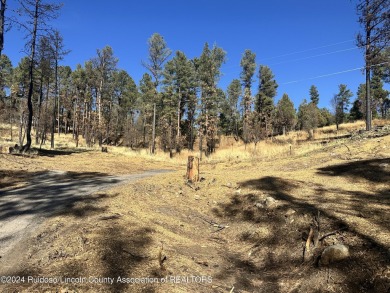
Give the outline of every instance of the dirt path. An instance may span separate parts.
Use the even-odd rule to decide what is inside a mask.
[[[26,248],[24,244],[29,235],[43,223],[45,219],[62,211],[73,207],[78,202],[90,200],[92,194],[123,184],[170,171],[164,170],[152,170],[142,173],[117,176],[112,176],[96,172],[84,173],[79,173],[59,171],[49,171],[32,179],[26,187],[5,191],[0,191],[0,275],[4,275],[18,265],[19,261],[23,254]]]

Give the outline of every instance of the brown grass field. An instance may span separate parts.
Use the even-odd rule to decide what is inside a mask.
[[[365,127],[363,123],[341,125],[339,132],[332,127],[317,130],[314,141],[307,142],[305,133],[295,133],[257,144],[245,146],[223,137],[215,154],[202,160],[200,166],[201,181],[189,186],[185,179],[187,156],[191,154],[185,150],[172,159],[161,151],[152,157],[145,150],[133,151],[123,148],[108,147],[108,153],[101,153],[99,149],[75,148],[69,136],[59,136],[56,150],[45,150],[42,155],[18,156],[0,153],[0,190],[9,190],[28,184],[29,178],[48,170],[62,170],[74,175],[86,172],[96,172],[96,177],[111,174],[131,174],[153,169],[170,169],[172,172],[120,186],[93,195],[46,219],[27,241],[27,249],[22,254],[23,261],[11,273],[16,276],[86,278],[87,282],[81,283],[73,282],[57,284],[0,284],[0,292],[279,292],[390,292],[390,131],[375,131],[359,135],[356,131]],[[347,245],[351,251],[348,259],[326,266],[319,266],[317,260],[326,246],[339,243]],[[320,235],[335,232],[327,237],[310,253],[308,261],[303,261],[303,251],[308,233],[317,216],[320,226]],[[89,277],[113,277],[116,281],[118,276],[135,283],[98,284],[89,282]],[[15,142],[6,141],[8,130],[4,125],[0,127],[0,144],[4,149]],[[275,198],[275,205],[268,207],[261,206],[267,197]],[[385,125],[386,121],[375,121],[376,125]],[[153,283],[151,278],[167,280]]]

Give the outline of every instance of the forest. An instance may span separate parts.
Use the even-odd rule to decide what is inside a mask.
[[[172,156],[184,148],[192,150],[196,147],[207,155],[214,152],[220,135],[231,136],[246,143],[256,143],[266,138],[296,130],[307,130],[311,139],[316,128],[336,124],[364,119],[369,122],[373,118],[388,119],[390,106],[389,91],[384,89],[384,84],[390,82],[389,71],[388,23],[386,1],[375,1],[365,6],[365,1],[360,2],[360,24],[372,24],[372,31],[366,30],[358,35],[357,42],[361,48],[365,48],[366,64],[366,83],[360,85],[353,100],[354,93],[344,83],[339,85],[338,93],[331,99],[332,109],[318,107],[320,95],[314,83],[307,91],[311,100],[304,100],[298,105],[294,105],[286,92],[276,104],[278,84],[270,67],[262,64],[256,64],[256,53],[248,49],[242,53],[240,76],[232,80],[225,91],[218,86],[221,75],[221,66],[227,61],[227,53],[223,48],[205,43],[201,55],[192,59],[187,58],[185,52],[180,51],[172,52],[161,34],[155,32],[148,40],[148,59],[142,62],[145,72],[137,85],[126,70],[118,68],[118,59],[110,45],[96,50],[96,56],[73,69],[69,66],[60,64],[64,57],[69,53],[60,32],[49,25],[50,21],[58,16],[62,5],[40,1],[25,0],[20,2],[19,15],[25,15],[26,22],[22,22],[14,16],[10,15],[7,22],[26,32],[27,40],[26,46],[28,54],[14,65],[4,53],[0,57],[0,121],[9,124],[11,140],[18,136],[19,145],[25,150],[31,147],[33,132],[37,148],[50,142],[51,149],[55,147],[55,133],[72,133],[77,147],[81,137],[88,147],[107,145],[124,146],[134,148],[148,148],[152,154],[157,147]],[[2,0],[2,12],[1,49],[4,45],[6,0]]]

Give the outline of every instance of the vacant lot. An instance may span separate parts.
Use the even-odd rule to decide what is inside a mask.
[[[201,182],[188,185],[184,177],[186,169],[185,153],[180,160],[167,161],[108,150],[108,154],[95,151],[57,151],[30,158],[1,154],[0,185],[1,190],[11,190],[27,184],[29,180],[50,170],[67,171],[60,180],[76,180],[85,174],[99,178],[110,175],[132,174],[151,169],[169,169],[174,171],[92,194],[49,216],[23,243],[24,250],[15,249],[22,259],[19,265],[6,272],[12,276],[62,278],[62,283],[53,284],[41,283],[36,278],[25,284],[0,284],[2,290],[6,292],[126,292],[387,292],[390,288],[390,135],[372,137],[360,137],[332,142],[321,147],[312,148],[297,146],[273,156],[263,156],[253,153],[245,154],[232,150],[224,156],[208,158],[201,162]],[[317,260],[325,247],[338,243],[348,245],[350,252],[349,259],[327,266],[319,266]],[[303,258],[303,252],[311,225],[320,228],[319,235],[324,239]],[[154,282],[168,276],[166,283]],[[123,283],[118,282],[118,277],[126,278]],[[67,282],[64,278],[78,278]],[[129,278],[147,278],[135,280]]]

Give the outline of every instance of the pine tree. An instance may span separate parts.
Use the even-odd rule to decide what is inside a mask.
[[[162,118],[165,120],[161,123],[164,125],[166,141],[167,141],[170,148],[170,154],[172,158],[172,149],[175,147],[178,153],[182,147],[183,142],[182,135],[182,126],[183,128],[182,118],[186,109],[189,116],[189,123],[187,132],[188,136],[188,145],[192,145],[193,137],[194,107],[193,100],[196,95],[196,84],[193,65],[191,61],[189,61],[183,52],[177,51],[174,58],[166,63],[163,74],[163,82],[164,88]]]
[[[198,78],[200,83],[201,92],[200,115],[199,119],[200,133],[200,151],[202,154],[202,138],[206,136],[206,142],[207,146],[206,155],[207,155],[215,151],[216,138],[217,134],[218,116],[218,101],[219,97],[217,89],[217,83],[221,75],[220,68],[225,61],[226,52],[221,48],[220,48],[215,45],[211,50],[206,42],[202,54],[199,59],[199,63],[197,67]]]
[[[104,141],[108,140],[108,135],[110,122],[111,116],[110,118],[112,107],[112,99],[111,101],[113,86],[113,76],[114,72],[118,70],[117,68],[117,64],[119,60],[114,55],[113,49],[109,46],[105,46],[102,50],[97,49],[97,56],[91,60],[97,77],[97,88],[96,99],[97,113],[98,123],[97,121],[98,139],[100,147]],[[103,134],[105,131],[105,136],[103,139]]]
[[[256,68],[256,64],[255,59],[257,55],[249,50],[245,50],[242,58],[240,63],[242,70],[240,75],[242,83],[244,90],[244,94],[242,102],[243,104],[243,139],[246,145],[249,141],[249,131],[250,133],[249,124],[249,119],[252,106],[253,100],[251,92],[251,88],[253,80],[253,76],[255,72]]]
[[[310,88],[310,98],[311,102],[315,104],[317,106],[318,106],[319,100],[319,95],[317,87],[314,85],[313,84]]]
[[[307,131],[309,135],[309,139],[313,139],[314,130],[316,129],[319,123],[318,119],[319,115],[318,114],[319,112],[317,107],[313,102],[307,103],[306,99],[304,99],[302,103],[300,105],[298,109],[298,129]]]
[[[363,113],[361,111],[362,106],[362,102],[361,102],[358,97],[353,103],[351,109],[350,108],[349,120],[353,122],[359,120],[363,119],[364,117]]]
[[[139,85],[140,94],[138,104],[140,111],[140,119],[142,119],[143,147],[147,147],[146,137],[152,134],[153,111],[154,107],[153,106],[161,101],[157,101],[158,97],[156,93],[156,88],[151,76],[149,74],[145,73],[142,78]],[[152,140],[152,137],[147,141]]]
[[[384,89],[383,87],[384,85],[382,79],[383,74],[381,68],[377,67],[379,68],[374,68],[372,76],[371,84],[372,102],[372,108],[375,109],[375,112],[379,113],[382,118],[386,118],[386,105],[387,105],[390,94],[390,92]]]
[[[227,89],[226,98],[224,101],[222,108],[223,110],[221,116],[221,124],[225,134],[228,135],[233,135],[237,141],[239,137],[239,116],[238,103],[239,99],[242,94],[242,92],[240,80],[234,79],[229,85]]]
[[[274,98],[277,93],[277,88],[278,86],[274,78],[274,76],[270,68],[266,66],[260,65],[259,72],[259,81],[258,93],[256,96],[255,107],[255,111],[258,116],[258,122],[255,123],[260,123],[260,127],[265,129],[265,135],[267,136],[272,133],[273,116],[275,107],[274,104]]]
[[[13,21],[21,25],[25,29],[28,41],[27,46],[29,49],[29,59],[30,63],[29,70],[29,86],[27,98],[28,115],[26,133],[27,140],[22,149],[24,151],[30,149],[32,140],[31,138],[31,134],[33,115],[33,107],[32,98],[34,91],[34,77],[37,40],[39,36],[39,31],[49,31],[50,29],[47,25],[47,21],[57,18],[57,13],[62,5],[58,4],[51,4],[45,3],[41,0],[22,0],[22,4],[18,11],[18,19],[14,19]]]
[[[287,94],[285,93],[282,97],[278,102],[276,108],[276,112],[275,123],[279,133],[281,132],[286,133],[286,131],[291,131],[294,127],[296,123],[296,115],[294,105]]]
[[[353,94],[349,89],[348,90],[346,85],[340,83],[339,88],[339,93],[335,95],[333,100],[333,104],[335,111],[335,120],[337,129],[339,128],[339,124],[343,123],[346,119],[346,115],[345,113],[348,109],[350,103],[350,99],[353,95]]]
[[[149,70],[154,79],[155,92],[156,96],[154,99],[156,101],[160,99],[159,103],[161,106],[161,96],[159,96],[158,88],[160,83],[160,79],[163,71],[163,66],[171,54],[172,52],[168,47],[163,37],[159,33],[154,33],[148,40],[148,52],[149,50],[148,62],[142,62],[143,66]],[[153,122],[151,153],[154,154],[155,150],[155,129],[157,123]],[[153,107],[156,108],[156,102]],[[154,113],[154,117],[156,118],[156,113]]]
[[[389,14],[390,0],[359,0],[357,7],[360,23],[363,28],[363,33],[357,35],[358,46],[364,50],[365,62],[366,88],[365,116],[366,120],[366,130],[371,130],[371,122],[372,118],[371,107],[371,73],[374,67],[381,62],[381,56],[390,44],[390,19]]]
[[[121,69],[113,74],[114,86],[113,99],[113,106],[111,123],[110,130],[111,128],[110,138],[112,144],[119,145],[121,140],[128,146],[132,146],[135,142],[133,134],[135,134],[134,127],[134,119],[136,108],[136,104],[138,97],[138,91],[135,82],[127,72]]]

